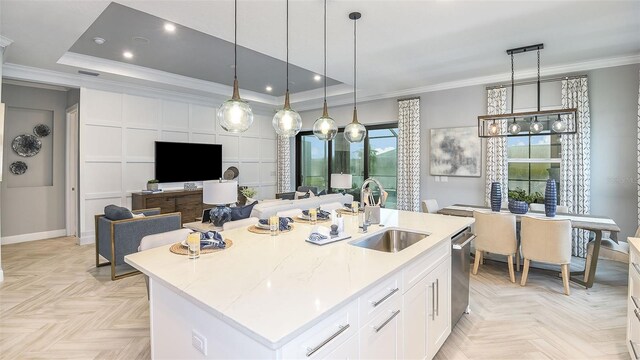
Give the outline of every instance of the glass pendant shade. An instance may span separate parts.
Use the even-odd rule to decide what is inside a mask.
[[[530,132],[536,134],[537,134],[543,131],[544,127],[542,123],[538,122],[537,119],[531,124],[530,128]]]
[[[515,135],[519,134],[521,130],[521,126],[520,125],[516,123],[515,118],[514,120],[509,126],[508,130],[510,134]]]
[[[240,133],[246,131],[253,124],[253,113],[248,103],[239,97],[238,87],[238,83],[237,79],[234,79],[234,89],[232,98],[221,104],[217,111],[217,118],[221,127],[227,132],[236,133]]]
[[[289,102],[289,92],[287,91],[285,95],[285,103],[283,109],[279,110],[274,116],[272,122],[273,127],[278,135],[289,137],[295,136],[300,130],[302,126],[302,120],[300,114],[291,108]]]
[[[498,126],[494,121],[491,125],[490,123],[488,130],[490,135],[497,135],[499,132],[499,128]]]
[[[367,132],[365,126],[359,123],[357,119],[357,111],[358,110],[354,109],[353,121],[345,127],[344,132],[344,136],[347,141],[351,143],[358,143],[363,141],[366,136]]]
[[[316,137],[321,140],[330,141],[334,139],[338,131],[338,128],[333,118],[328,115],[328,110],[326,100],[324,103],[323,112],[322,116],[315,121],[313,125],[313,132]]]
[[[563,132],[566,130],[566,126],[564,122],[558,117],[559,118],[552,123],[552,127],[553,131],[558,132]]]

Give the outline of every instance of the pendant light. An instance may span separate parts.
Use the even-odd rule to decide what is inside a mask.
[[[353,20],[354,24],[354,90],[353,94],[354,98],[354,105],[353,118],[351,123],[344,128],[344,136],[347,141],[351,143],[358,143],[363,141],[367,133],[365,126],[358,122],[357,115],[357,99],[356,95],[357,81],[357,31],[356,26],[357,20],[361,18],[361,13],[357,12],[353,12],[349,14],[349,19]]]
[[[321,140],[330,141],[334,139],[337,133],[338,129],[334,119],[329,116],[326,97],[327,99],[327,75],[326,66],[327,62],[326,58],[327,50],[327,11],[327,1],[324,0],[324,75],[324,95],[323,114],[314,123],[313,128],[313,132],[316,137]]]
[[[528,136],[553,133],[567,135],[576,133],[577,109],[573,108],[567,109],[541,110],[541,80],[540,51],[545,48],[543,43],[505,50],[511,58],[511,113],[484,115],[478,116],[478,136],[482,138],[501,137]],[[535,82],[537,86],[537,107],[536,111],[521,112],[515,113],[514,108],[515,80],[514,82],[514,55],[533,52],[537,51],[537,81]],[[486,90],[500,88],[505,85],[499,85],[486,88]],[[501,124],[508,125],[503,131]]]
[[[273,117],[272,124],[277,134],[281,136],[290,137],[295,136],[300,130],[302,126],[302,119],[298,112],[292,109],[290,105],[289,90],[289,0],[286,0],[286,89],[283,109],[279,110]]]
[[[239,89],[237,77],[237,0],[234,0],[234,78],[232,98],[221,104],[217,111],[217,118],[221,127],[227,132],[236,133],[240,133],[246,131],[253,124],[253,113],[248,103],[240,98],[239,93]]]

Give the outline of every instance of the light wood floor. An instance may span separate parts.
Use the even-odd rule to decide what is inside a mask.
[[[6,281],[0,284],[0,359],[150,359],[148,302],[143,278],[139,275],[115,281],[110,280],[108,267],[94,268],[94,246],[76,246],[73,237],[48,240],[2,246],[2,264]],[[625,344],[626,288],[626,265],[603,261],[599,265],[595,286],[588,291],[572,284],[569,298],[562,294],[562,281],[531,270],[527,286],[523,288],[510,282],[505,264],[488,264],[480,267],[478,275],[471,278],[471,314],[465,315],[435,358],[442,359],[569,359],[596,358],[606,359],[627,358]]]

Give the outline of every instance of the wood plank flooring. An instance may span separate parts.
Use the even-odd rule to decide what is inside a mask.
[[[141,274],[111,282],[108,267],[94,268],[94,245],[76,246],[74,237],[47,240],[2,246],[2,264],[6,281],[0,284],[0,359],[150,359],[149,334],[149,312],[144,281]],[[625,346],[625,332],[627,269],[625,265],[601,260],[594,288],[587,290],[571,284],[571,296],[563,295],[562,280],[531,270],[526,288],[519,285],[520,273],[516,273],[516,284],[510,283],[506,264],[488,263],[479,267],[478,275],[471,277],[471,314],[463,316],[436,358],[443,359],[571,359],[595,358],[604,359],[628,358]]]

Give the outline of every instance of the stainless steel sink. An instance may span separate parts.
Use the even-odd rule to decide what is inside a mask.
[[[352,245],[364,248],[385,252],[393,253],[401,251],[429,236],[428,234],[394,229],[389,229],[379,233],[370,235],[351,243]]]

